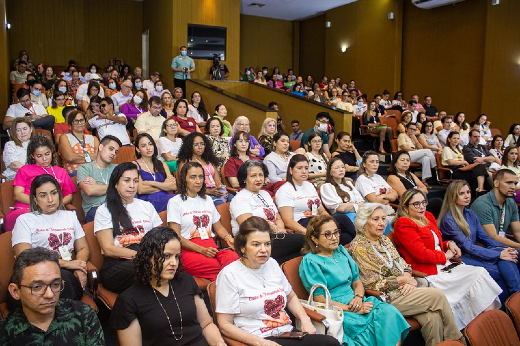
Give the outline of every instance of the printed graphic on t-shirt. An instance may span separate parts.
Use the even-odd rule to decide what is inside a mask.
[[[267,221],[271,222],[275,222],[276,220],[276,214],[274,210],[270,208],[265,208],[264,206],[263,210],[264,214],[266,217]]]
[[[377,186],[376,185],[375,191],[379,190],[379,195],[386,194],[387,192],[387,190],[385,186],[381,185]]]
[[[141,225],[135,225],[133,228],[124,230],[121,231],[121,235],[116,236],[116,241],[124,247],[127,247],[133,244],[139,244],[141,240],[144,236],[145,234],[145,230],[143,226]]]
[[[318,198],[314,199],[308,199],[307,202],[307,206],[310,209],[304,212],[303,213],[305,217],[309,217],[313,216],[313,214],[312,212],[314,205],[317,211],[320,208],[321,204],[321,200]]]
[[[72,239],[72,235],[68,232],[64,232],[59,234],[54,233],[50,233],[48,240],[49,247],[54,251],[59,253],[59,249],[60,247],[68,245]]]
[[[201,232],[205,232],[205,236],[204,234],[203,237],[206,237],[210,235],[210,231],[209,227],[210,221],[210,217],[204,214],[199,216],[197,215],[193,215],[193,224],[195,225],[196,229],[190,232],[190,238],[202,238],[201,236]]]
[[[261,332],[264,333],[272,329],[291,323],[291,321],[288,315],[283,309],[285,305],[285,298],[282,294],[273,299],[266,299],[264,302],[264,310],[265,314],[271,317],[271,319],[264,319],[263,322],[267,328],[261,328]]]

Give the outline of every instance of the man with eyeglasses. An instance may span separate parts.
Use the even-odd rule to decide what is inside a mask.
[[[449,134],[452,130],[453,117],[447,115],[441,118],[442,125],[442,129],[437,133],[437,136],[442,147],[444,148],[446,145],[447,138]]]
[[[41,105],[46,108],[48,107],[48,101],[46,96],[42,93],[43,87],[42,83],[40,81],[36,80],[34,81],[28,82],[26,83],[30,86],[31,96],[31,102]]]
[[[131,145],[130,139],[126,129],[127,119],[125,115],[121,113],[119,114],[115,114],[113,101],[110,97],[106,97],[101,100],[100,107],[101,112],[96,115],[89,120],[89,124],[92,129],[97,129],[99,139],[102,140],[107,135],[112,135],[120,140],[123,146]]]
[[[82,302],[59,298],[63,285],[57,253],[40,247],[24,250],[16,259],[13,271],[12,281],[7,288],[13,299],[21,301],[22,309],[16,309],[9,314],[7,318],[0,321],[0,345],[57,345],[94,346],[105,344],[103,332],[99,321],[93,309]]]
[[[31,92],[23,88],[19,88],[16,94],[20,103],[10,105],[4,118],[3,129],[5,130],[11,127],[12,123],[16,118],[25,117],[32,122],[33,126],[36,128],[48,130],[52,133],[54,125],[54,117],[48,115],[46,110],[42,105],[31,102]]]
[[[308,151],[308,138],[313,132],[319,135],[323,142],[323,152],[330,158],[331,156],[329,150],[329,140],[326,132],[329,126],[330,121],[330,117],[329,113],[325,112],[321,112],[316,115],[316,121],[315,126],[304,133],[302,137],[300,147],[301,147]]]
[[[162,128],[162,124],[164,123],[165,119],[160,113],[162,109],[162,103],[160,97],[155,96],[150,98],[149,102],[149,111],[138,115],[137,119],[134,125],[139,134],[143,133],[147,133],[151,135],[153,139],[157,142],[160,136]]]
[[[119,108],[133,97],[132,90],[133,85],[132,81],[128,80],[125,80],[121,85],[121,91],[111,96],[111,97],[114,102],[114,109],[116,113],[119,113]]]
[[[488,171],[488,182],[492,187],[493,183],[492,174],[489,170],[492,163],[494,163],[494,167],[499,166],[495,161],[495,157],[491,154],[489,152],[486,146],[479,144],[480,140],[480,132],[474,129],[469,131],[469,141],[468,145],[464,146],[462,150],[462,154],[464,155],[464,159],[471,164],[476,162],[480,165],[484,165]],[[477,188],[477,193],[485,192]]]

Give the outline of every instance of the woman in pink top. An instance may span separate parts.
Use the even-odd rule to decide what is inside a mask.
[[[44,174],[52,175],[59,183],[63,193],[63,204],[66,205],[72,203],[72,195],[76,189],[66,170],[57,165],[57,157],[55,148],[50,139],[42,134],[36,134],[27,147],[27,164],[23,166],[19,169],[13,182],[15,205],[13,210],[6,215],[5,222],[5,231],[12,231],[18,216],[30,211],[30,190],[31,184],[35,177]]]

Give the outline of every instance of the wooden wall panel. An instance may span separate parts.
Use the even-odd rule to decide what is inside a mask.
[[[7,0],[7,19],[13,25],[9,32],[10,58],[13,62],[20,50],[26,49],[34,63],[43,62],[53,65],[66,65],[70,59],[74,59],[80,66],[87,66],[91,63],[95,63],[103,67],[107,66],[110,58],[117,56],[123,58],[132,68],[141,64],[142,2],[123,0],[74,0]]]
[[[6,29],[3,18],[5,18],[5,0],[0,0],[0,18],[2,18],[0,26],[0,94],[0,121],[3,121],[8,105],[9,99],[10,86],[9,77],[10,65],[9,52],[9,48]]]
[[[217,1],[213,0],[169,0],[173,2],[173,14],[171,19],[173,27],[173,54],[170,58],[170,63],[174,56],[178,55],[180,46],[187,45],[187,27],[188,23],[205,25],[227,27],[226,58],[225,62],[230,72],[229,80],[237,80],[239,75],[240,53],[240,2],[235,0],[221,0]],[[192,74],[192,78],[197,79],[207,79],[209,76],[209,70],[212,65],[212,60],[201,60],[195,59],[196,71]]]
[[[486,40],[482,86],[482,98],[481,111],[487,114],[494,127],[500,128],[504,136],[512,123],[520,123],[520,117],[515,110],[514,104],[508,101],[517,100],[520,89],[520,24],[518,17],[520,10],[520,1],[510,1],[503,1],[497,6],[492,6],[489,1],[487,5],[486,30]]]
[[[257,72],[263,66],[267,66],[271,75],[273,67],[279,67],[284,76],[289,68],[294,68],[293,63],[293,22],[282,20],[260,17],[245,15],[241,15],[240,42],[240,69],[243,73],[245,68],[253,66]]]
[[[299,74],[303,76],[312,75],[314,79],[320,81],[325,72],[325,15],[320,15],[315,17],[299,22]]]
[[[326,36],[325,43],[325,74],[330,78],[340,77],[344,84],[353,78],[361,91],[371,97],[376,93],[381,93],[386,89],[393,91],[400,85],[401,50],[401,17],[399,7],[400,1],[394,0],[364,0],[345,5],[326,12],[326,21],[331,21],[331,27],[325,29]],[[395,20],[388,20],[388,12],[394,12]],[[340,50],[343,45],[347,46],[347,51],[344,53]]]
[[[474,120],[480,112],[482,91],[486,29],[486,4],[489,0],[472,0],[428,10],[419,9],[408,1],[404,1],[403,48],[402,89],[407,100],[413,92],[419,94],[421,99],[427,94],[432,96],[434,105],[439,109],[445,109],[450,115],[461,111],[465,112],[467,120]],[[501,40],[498,36],[494,40]]]
[[[161,72],[161,79],[168,89],[173,90],[173,74],[170,67],[173,57],[178,54],[178,51],[173,49],[173,27],[172,20],[173,2],[170,0],[145,0],[143,8],[143,31],[149,30],[149,73],[156,71]]]

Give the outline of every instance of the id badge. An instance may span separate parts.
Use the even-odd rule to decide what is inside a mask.
[[[203,229],[205,230],[199,230],[199,232],[201,240],[205,240],[209,239],[209,237],[207,229]]]
[[[59,251],[62,259],[68,261],[72,260],[72,256],[69,250],[66,246],[62,246],[58,248]]]
[[[318,214],[318,209],[316,204],[313,204],[311,210],[312,210],[311,214],[312,212],[312,216],[317,216]]]
[[[506,233],[503,231],[499,231],[499,236],[504,237],[506,237]]]
[[[193,126],[193,123],[192,122],[188,122],[189,126]]]
[[[86,163],[88,163],[92,162],[92,160],[89,154],[90,153],[86,153],[85,155],[85,159]]]

